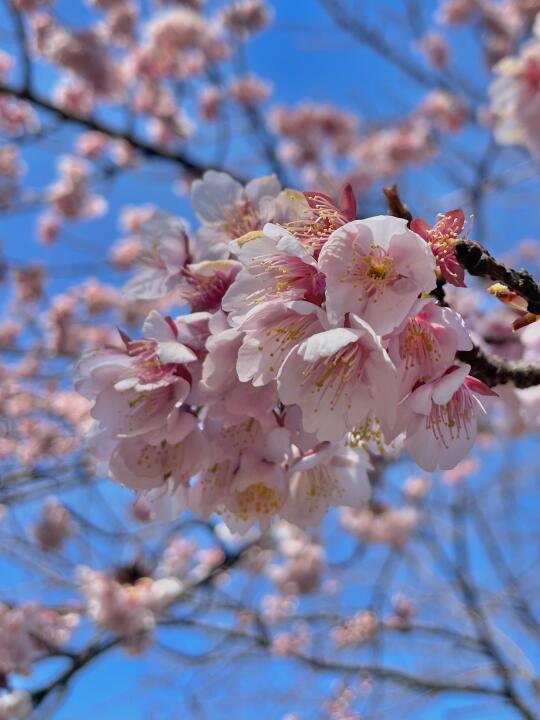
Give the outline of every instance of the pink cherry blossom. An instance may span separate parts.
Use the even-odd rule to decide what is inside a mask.
[[[323,247],[319,259],[319,268],[326,277],[326,307],[330,322],[337,323],[348,313],[354,313],[370,324],[376,332],[384,334],[393,330],[409,312],[419,294],[429,292],[435,285],[435,262],[429,247],[424,240],[406,227],[406,221],[386,216],[381,216],[365,220],[352,221],[334,232]]]
[[[315,433],[320,440],[339,440],[364,420],[370,411],[374,411],[384,424],[389,420],[388,413],[397,393],[395,368],[371,327],[362,320],[354,319],[351,328],[335,328],[312,335],[290,351],[278,375],[278,390],[280,399],[286,404],[298,404],[302,411],[303,423],[306,430]]]
[[[404,408],[410,415],[406,428],[407,437],[405,443],[405,447],[420,467],[427,471],[434,471],[438,466],[445,471],[455,466],[470,450],[475,440],[477,429],[477,412],[483,409],[477,395],[497,395],[480,381],[468,376],[470,366],[464,365],[452,369],[436,381],[418,386],[403,403]]]
[[[411,222],[411,229],[429,243],[436,259],[437,265],[444,279],[449,283],[458,287],[465,287],[464,278],[464,269],[458,262],[455,256],[454,246],[459,237],[463,232],[465,225],[465,217],[462,209],[456,209],[440,215],[432,228],[425,220],[415,219]]]
[[[49,552],[61,550],[66,540],[76,532],[76,526],[68,510],[64,507],[54,498],[49,498],[43,503],[41,519],[32,529],[34,537],[42,549]]]

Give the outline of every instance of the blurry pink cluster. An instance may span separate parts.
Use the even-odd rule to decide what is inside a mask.
[[[0,603],[0,675],[5,678],[9,673],[16,673],[25,675],[31,673],[31,664],[36,658],[48,653],[51,648],[59,648],[68,642],[74,628],[78,624],[79,616],[75,613],[61,614],[55,611],[30,603],[22,605],[10,606]]]

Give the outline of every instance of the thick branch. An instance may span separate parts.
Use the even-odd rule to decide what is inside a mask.
[[[470,275],[487,278],[504,284],[527,301],[527,308],[529,312],[540,315],[540,287],[526,270],[514,270],[497,261],[485,248],[478,243],[465,239],[456,241],[455,250],[456,258]]]
[[[511,383],[516,387],[521,389],[540,385],[540,363],[517,361],[506,361],[494,355],[488,355],[480,348],[476,346],[472,350],[458,352],[458,358],[471,366],[471,375],[481,380],[490,387]]]

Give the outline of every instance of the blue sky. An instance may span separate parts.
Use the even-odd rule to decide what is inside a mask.
[[[154,649],[141,658],[129,659],[118,650],[90,667],[74,684],[54,718],[58,720],[174,720],[191,717],[232,718],[236,720],[279,720],[286,710],[299,713],[304,720],[323,716],[303,713],[305,695],[327,695],[333,677],[307,675],[289,662],[257,658],[255,669],[242,676],[237,663],[227,667],[174,666],[171,658]],[[274,0],[275,25],[248,46],[247,56],[251,69],[274,83],[273,101],[293,106],[300,100],[332,102],[373,124],[414,108],[426,91],[392,65],[361,46],[334,25],[316,0]],[[70,228],[58,246],[43,249],[34,238],[35,211],[0,217],[0,239],[7,259],[15,262],[44,261],[53,268],[49,291],[53,293],[68,287],[82,265],[100,263],[120,233],[114,219],[122,205],[150,202],[171,212],[194,219],[186,199],[174,194],[175,173],[169,166],[155,162],[101,186],[111,210],[104,218]],[[512,192],[490,196],[477,223],[483,239],[495,252],[506,252],[523,239],[538,236],[538,184],[535,177]],[[458,185],[438,168],[405,173],[399,183],[418,214],[430,219],[437,212],[454,208]],[[77,135],[68,127],[42,148],[28,148],[22,153],[28,170],[28,183],[43,186],[54,179],[54,154],[67,151]],[[363,20],[383,26],[386,38],[404,53],[411,53],[410,40],[395,9],[397,3],[372,0],[356,4]],[[457,66],[482,93],[487,79],[469,33],[459,30],[452,33],[457,50]],[[419,720],[435,720],[461,717],[449,713],[460,707],[470,707],[468,698],[441,702],[435,701],[407,716]],[[479,159],[487,140],[471,129],[452,141],[469,159]],[[58,0],[59,15],[71,23],[84,25],[89,13],[79,0]],[[365,599],[362,578],[350,577],[350,591],[344,594],[344,601],[355,607]],[[22,577],[4,569],[8,585],[23,588],[32,595],[32,575]],[[103,264],[98,278],[118,285],[124,278]],[[37,77],[42,88],[50,88],[54,75],[50,68],[40,68]],[[489,472],[496,476],[499,459],[491,461],[476,482],[487,482]],[[497,162],[503,167],[512,161],[522,162],[519,154],[509,149]],[[410,660],[401,647],[389,656],[405,668]],[[233,142],[233,154],[248,158],[244,138]],[[107,501],[120,501],[123,491],[104,487]],[[431,16],[436,2],[430,0],[420,3],[425,20]],[[470,183],[472,173],[465,162],[458,164],[460,178]],[[490,715],[491,720],[510,720],[514,715],[502,709]],[[193,636],[190,649],[195,652],[203,647],[201,637]],[[116,558],[118,547],[103,545],[102,552]],[[405,587],[412,580],[405,567],[400,570]],[[200,695],[207,698],[204,716],[197,702]],[[532,445],[524,443],[520,450],[532,456]],[[0,26],[7,27],[7,17],[0,11]],[[338,555],[346,550],[340,543],[332,550]],[[204,158],[207,151],[198,147],[195,154]],[[481,566],[485,559],[479,555],[473,560]],[[248,165],[245,175],[258,170]],[[402,464],[396,471],[401,477],[404,470]],[[333,519],[325,532],[331,535]],[[232,686],[238,703],[231,697]]]

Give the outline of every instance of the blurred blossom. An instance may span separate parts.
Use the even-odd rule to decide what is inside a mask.
[[[68,510],[58,502],[57,498],[47,498],[42,505],[40,520],[32,528],[33,536],[43,551],[50,552],[55,552],[61,550],[66,540],[76,532],[76,526],[72,519]]]

